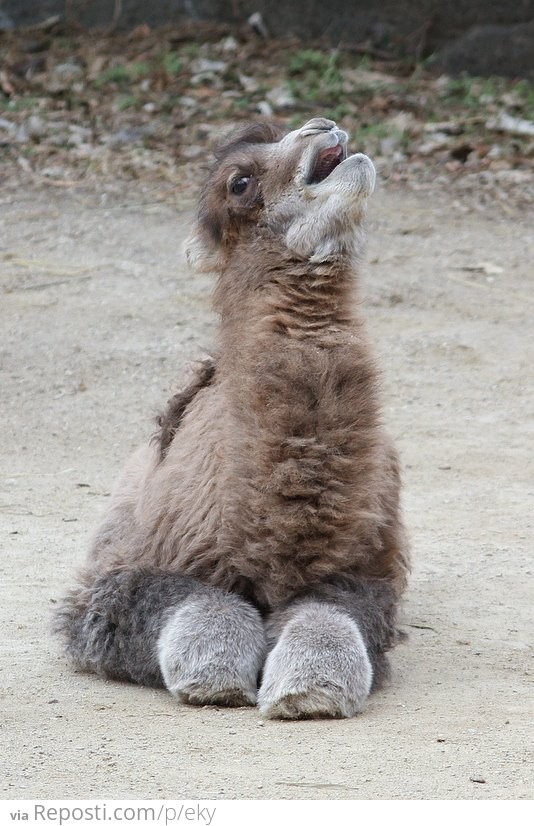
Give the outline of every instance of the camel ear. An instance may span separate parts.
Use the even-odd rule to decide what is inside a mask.
[[[187,261],[193,272],[198,273],[207,273],[215,271],[218,269],[220,257],[219,252],[215,246],[206,237],[199,227],[196,227],[184,243],[183,248]]]

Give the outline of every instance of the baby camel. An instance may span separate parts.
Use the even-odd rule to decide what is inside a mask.
[[[191,385],[172,399],[160,420],[159,436],[132,456],[115,490],[109,511],[95,537],[79,584],[64,601],[56,619],[68,653],[77,666],[113,678],[166,687],[183,703],[232,705],[257,704],[264,715],[275,718],[354,715],[387,672],[386,652],[397,640],[396,609],[407,575],[407,544],[399,512],[399,475],[396,454],[381,425],[375,368],[355,299],[355,269],[365,240],[362,225],[366,201],[374,188],[375,168],[364,154],[347,155],[347,135],[330,120],[315,118],[287,135],[271,125],[253,124],[229,140],[217,153],[215,167],[202,194],[195,230],[186,250],[192,267],[217,274],[213,305],[221,318],[215,358],[200,366]]]

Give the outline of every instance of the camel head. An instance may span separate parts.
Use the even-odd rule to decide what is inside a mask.
[[[300,128],[285,134],[277,127],[267,124],[253,124],[230,137],[216,153],[216,163],[202,193],[196,227],[186,246],[188,259],[194,268],[204,271],[221,271],[242,246],[257,248],[258,254],[272,244],[291,257],[313,263],[320,263],[357,255],[361,245],[360,227],[367,199],[374,189],[375,171],[372,163],[366,155],[360,153],[349,155],[347,151],[348,136],[333,121],[317,117],[307,122]]]

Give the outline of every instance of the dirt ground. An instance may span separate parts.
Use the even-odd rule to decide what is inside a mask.
[[[0,426],[1,613],[2,795],[6,798],[456,798],[529,798],[533,793],[528,669],[531,652],[526,626],[532,623],[532,466],[528,469],[528,439],[533,437],[533,224],[526,214],[469,210],[452,196],[392,190],[379,192],[371,205],[369,254],[362,278],[366,312],[383,368],[386,417],[401,449],[405,470],[405,510],[413,541],[413,574],[402,617],[410,640],[393,652],[393,684],[373,697],[362,715],[349,721],[261,722],[257,711],[180,707],[168,694],[73,673],[48,630],[50,613],[83,558],[86,543],[125,456],[154,429],[153,416],[178,384],[184,362],[208,349],[214,323],[209,311],[209,279],[189,276],[180,253],[188,218],[145,187],[101,192],[48,186],[6,189],[0,194],[0,355],[2,367]]]

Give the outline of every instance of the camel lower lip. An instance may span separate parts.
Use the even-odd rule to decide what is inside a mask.
[[[345,154],[343,145],[339,143],[335,146],[324,149],[319,152],[313,169],[310,177],[309,184],[315,184],[324,181],[331,173],[344,159]]]

